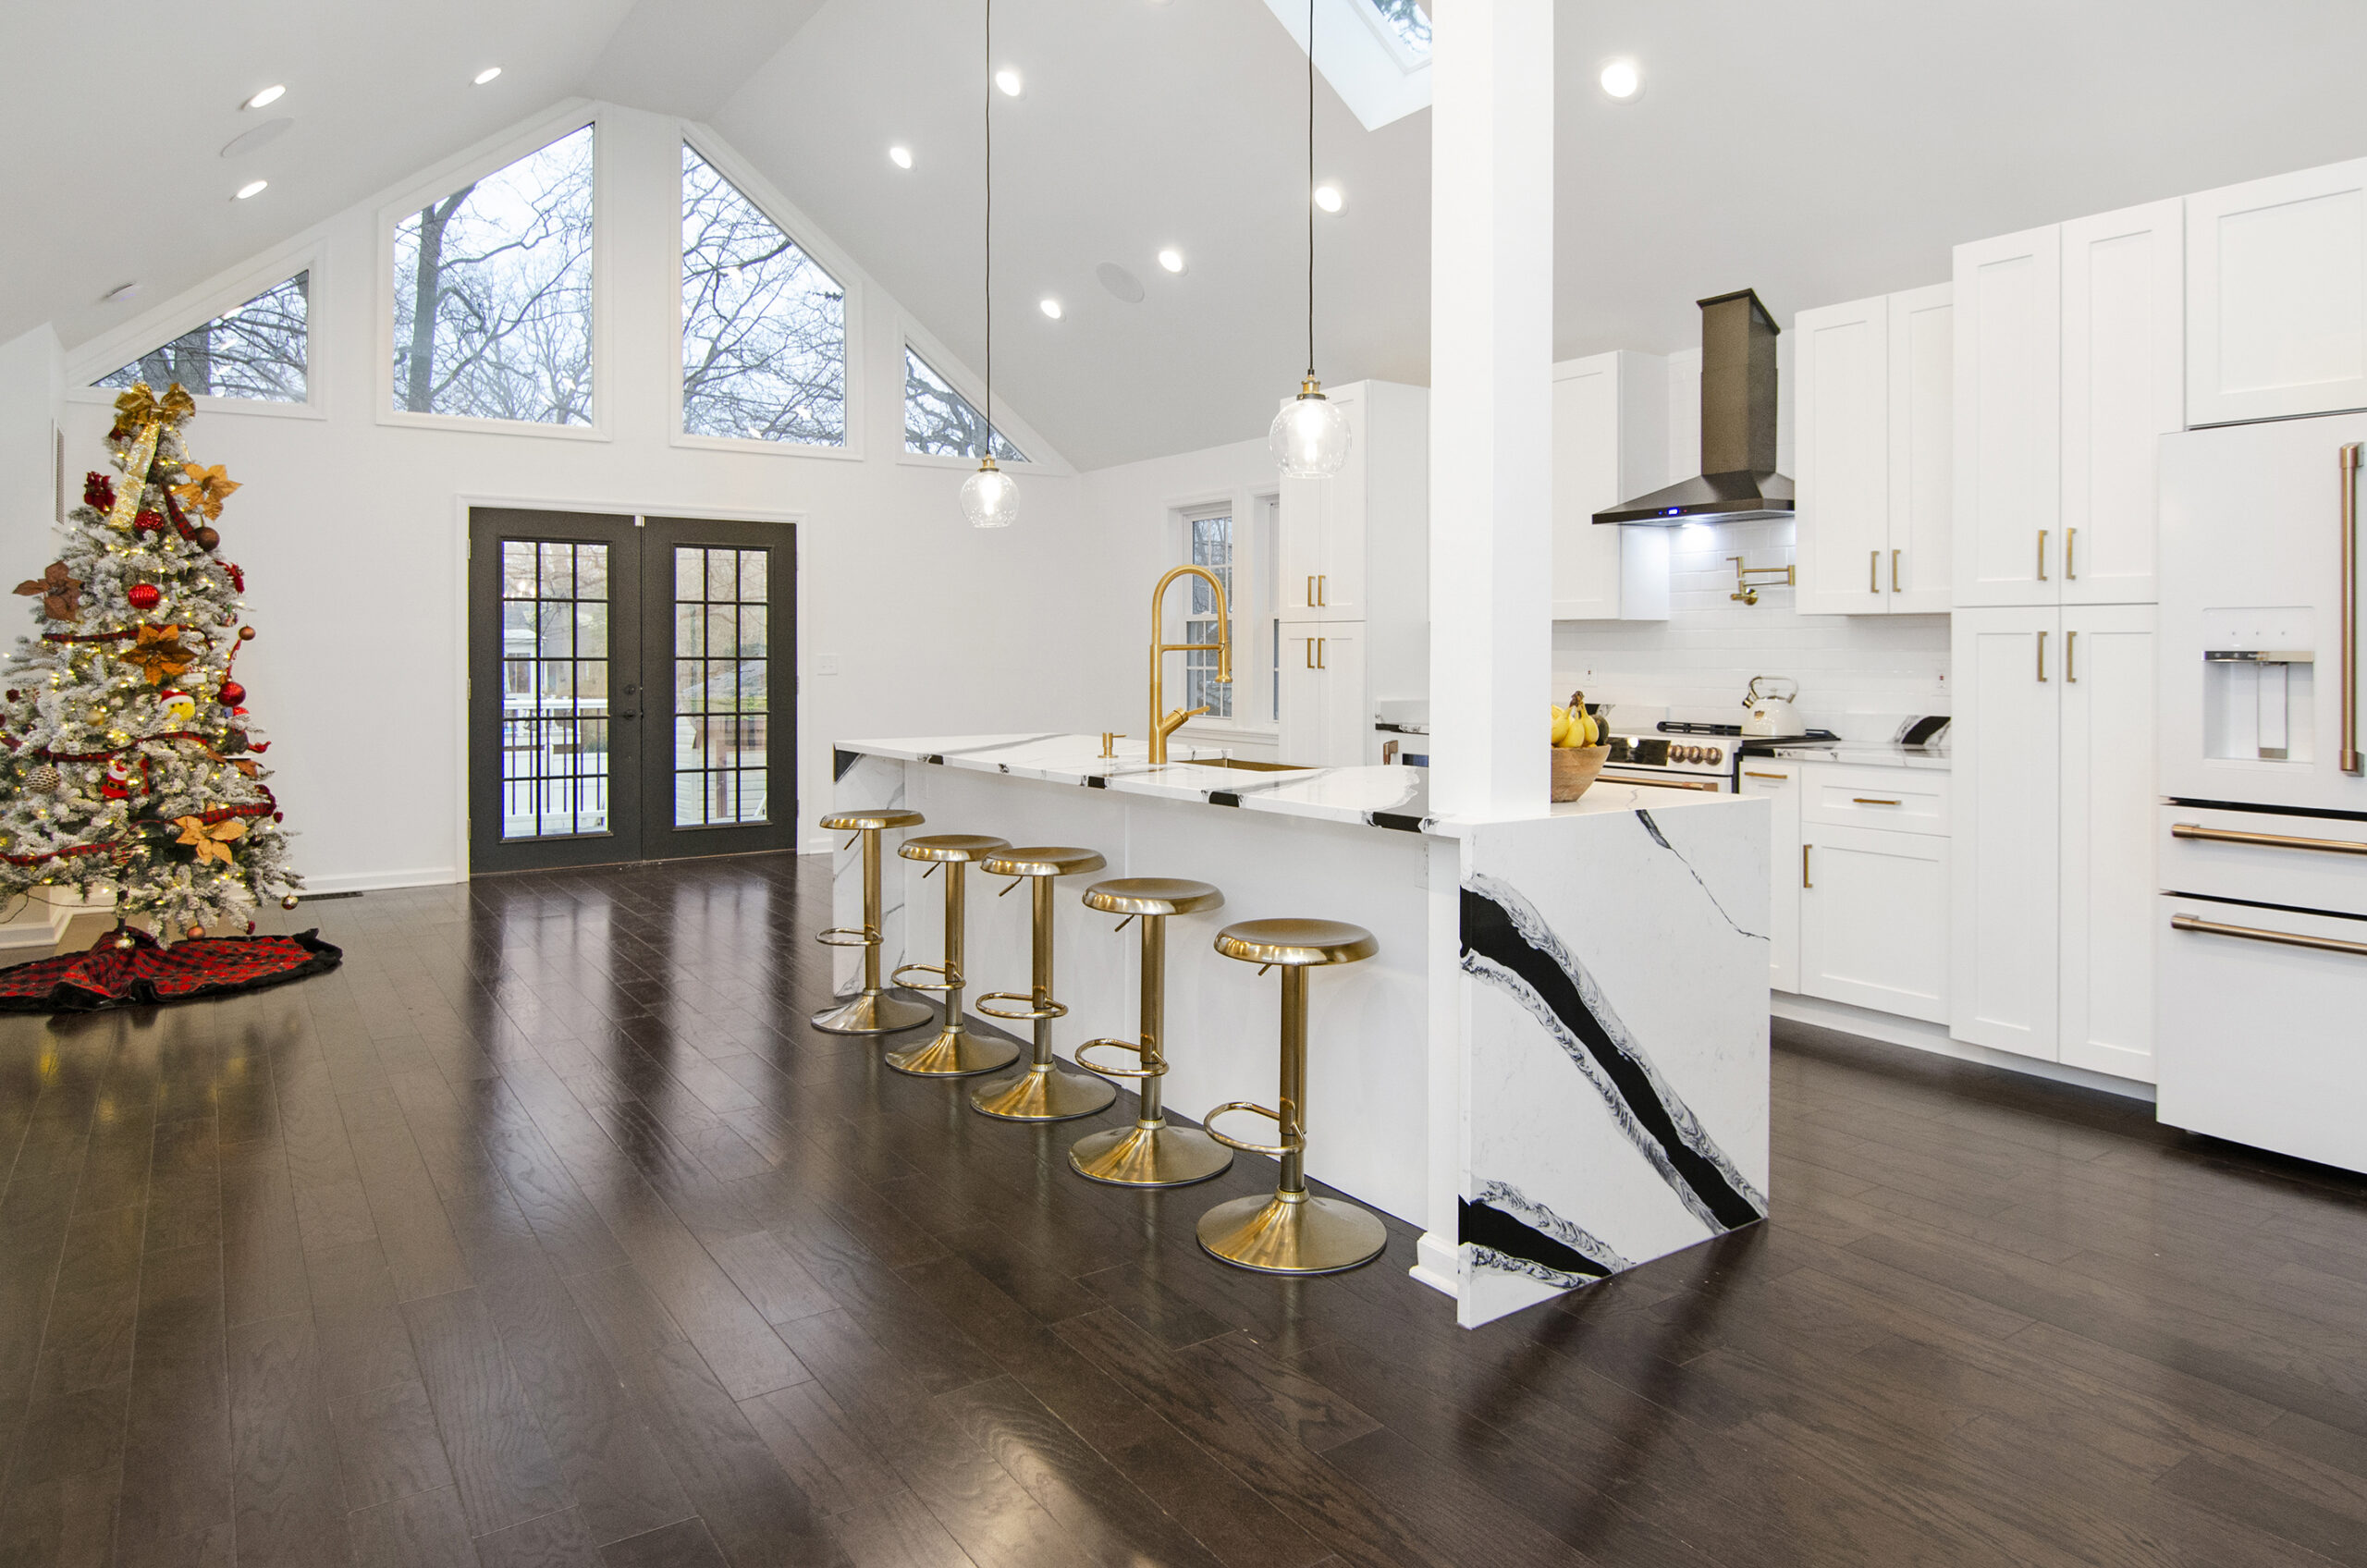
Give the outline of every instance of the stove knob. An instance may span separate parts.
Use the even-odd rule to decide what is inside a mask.
[[[1713,766],[1720,766],[1723,760],[1723,749],[1714,746],[1709,749],[1708,761]]]

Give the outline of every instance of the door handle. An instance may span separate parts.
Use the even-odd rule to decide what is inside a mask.
[[[2173,916],[2172,929],[2192,933],[2214,935],[2346,954],[2367,957],[2367,944],[2268,929],[2215,923],[2183,914]]]
[[[2077,527],[2072,527],[2066,530],[2066,581],[2077,581],[2076,563],[2076,545]]]
[[[2341,573],[2341,669],[2340,673],[2341,740],[2338,762],[2342,772],[2357,777],[2367,769],[2358,744],[2358,557],[2357,527],[2359,471],[2361,465],[2362,444],[2351,443],[2341,447],[2342,501],[2340,564]]]
[[[2049,581],[2046,566],[2046,544],[2049,530],[2039,530],[2037,535],[2037,566],[2036,580],[2042,582]]]
[[[2042,683],[2047,681],[2045,656],[2047,632],[2042,630],[2038,631],[2036,640],[2037,668],[2036,678],[2038,681]]]
[[[1902,550],[1895,547],[1892,551],[1891,574],[1892,579],[1891,589],[1894,594],[1900,592],[1900,558]]]
[[[1870,550],[1869,578],[1869,592],[1877,594],[1880,592],[1879,582],[1879,565],[1880,550]]]
[[[2077,630],[2072,630],[2066,632],[2065,665],[2065,683],[2077,683],[2076,668],[2076,648]]]
[[[1813,886],[1810,875],[1810,852],[1813,845],[1803,843],[1801,852],[1801,885],[1804,889],[1811,889]]]
[[[2320,839],[2208,827],[2200,824],[2178,823],[2172,826],[2171,834],[2174,839],[2262,847],[2273,847],[2362,856],[2367,856],[2367,842]]]

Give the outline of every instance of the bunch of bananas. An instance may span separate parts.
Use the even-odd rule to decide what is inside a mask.
[[[1552,710],[1551,745],[1556,748],[1581,748],[1600,744],[1602,732],[1600,721],[1587,712],[1582,692],[1574,692],[1569,705],[1553,705]]]

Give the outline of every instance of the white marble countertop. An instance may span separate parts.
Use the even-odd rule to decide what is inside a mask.
[[[1772,753],[1777,759],[1808,762],[1825,762],[1856,766],[1873,766],[1945,771],[1951,770],[1950,753],[1946,748],[1908,747],[1894,743],[1843,742],[1776,746]]]

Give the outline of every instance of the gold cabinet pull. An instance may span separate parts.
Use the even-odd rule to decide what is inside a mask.
[[[1901,592],[1900,578],[1900,564],[1901,549],[1894,547],[1892,551],[1891,572],[1891,589],[1894,594]]]
[[[1315,661],[1316,639],[1312,637],[1305,638],[1306,668],[1311,670],[1316,668]]]
[[[2171,924],[2174,930],[2227,937],[2358,956],[2367,957],[2367,944],[2263,928],[2237,925],[2206,921],[2180,913],[2173,917]]]
[[[1317,578],[1317,597],[1316,602],[1318,607],[1328,607],[1328,575],[1318,574]]]
[[[1897,806],[1903,803],[1900,800],[1865,797],[1853,797],[1854,803],[1870,805]]]
[[[2076,581],[2076,545],[2077,527],[2067,528],[2065,550],[2067,581]]]
[[[2064,676],[2066,683],[2077,683],[2076,666],[2076,642],[2078,633],[2076,630],[2066,631],[2066,639]]]
[[[2357,686],[2358,658],[2358,549],[2357,541],[2358,478],[2361,462],[2362,444],[2351,443],[2341,447],[2341,628],[2340,712],[2341,740],[2338,763],[2343,773],[2359,777],[2367,766],[2359,748]]]
[[[1783,781],[1787,781],[1790,776],[1746,770],[1744,776],[1748,778]]]
[[[2198,841],[2279,848],[2361,856],[2367,856],[2367,842],[2320,839],[2208,827],[2201,824],[2178,823],[2171,826],[2172,838]]]
[[[2036,647],[2037,653],[2037,680],[2042,683],[2048,680],[2045,658],[2047,631],[2042,630],[2037,632]]]
[[[1880,592],[1879,580],[1879,567],[1880,550],[1870,550],[1869,580],[1869,592],[1877,594]]]
[[[2039,530],[2037,536],[2037,581],[2042,582],[2049,581],[2046,566],[2046,545],[2049,530]]]
[[[1801,885],[1804,889],[1813,888],[1810,872],[1810,852],[1813,846],[1803,842],[1801,852]]]
[[[1310,574],[1306,580],[1306,603],[1308,607],[1315,607],[1317,603],[1316,596],[1316,581],[1314,575]]]
[[[1317,669],[1328,668],[1326,645],[1328,639],[1318,638],[1316,640],[1317,656]]]

